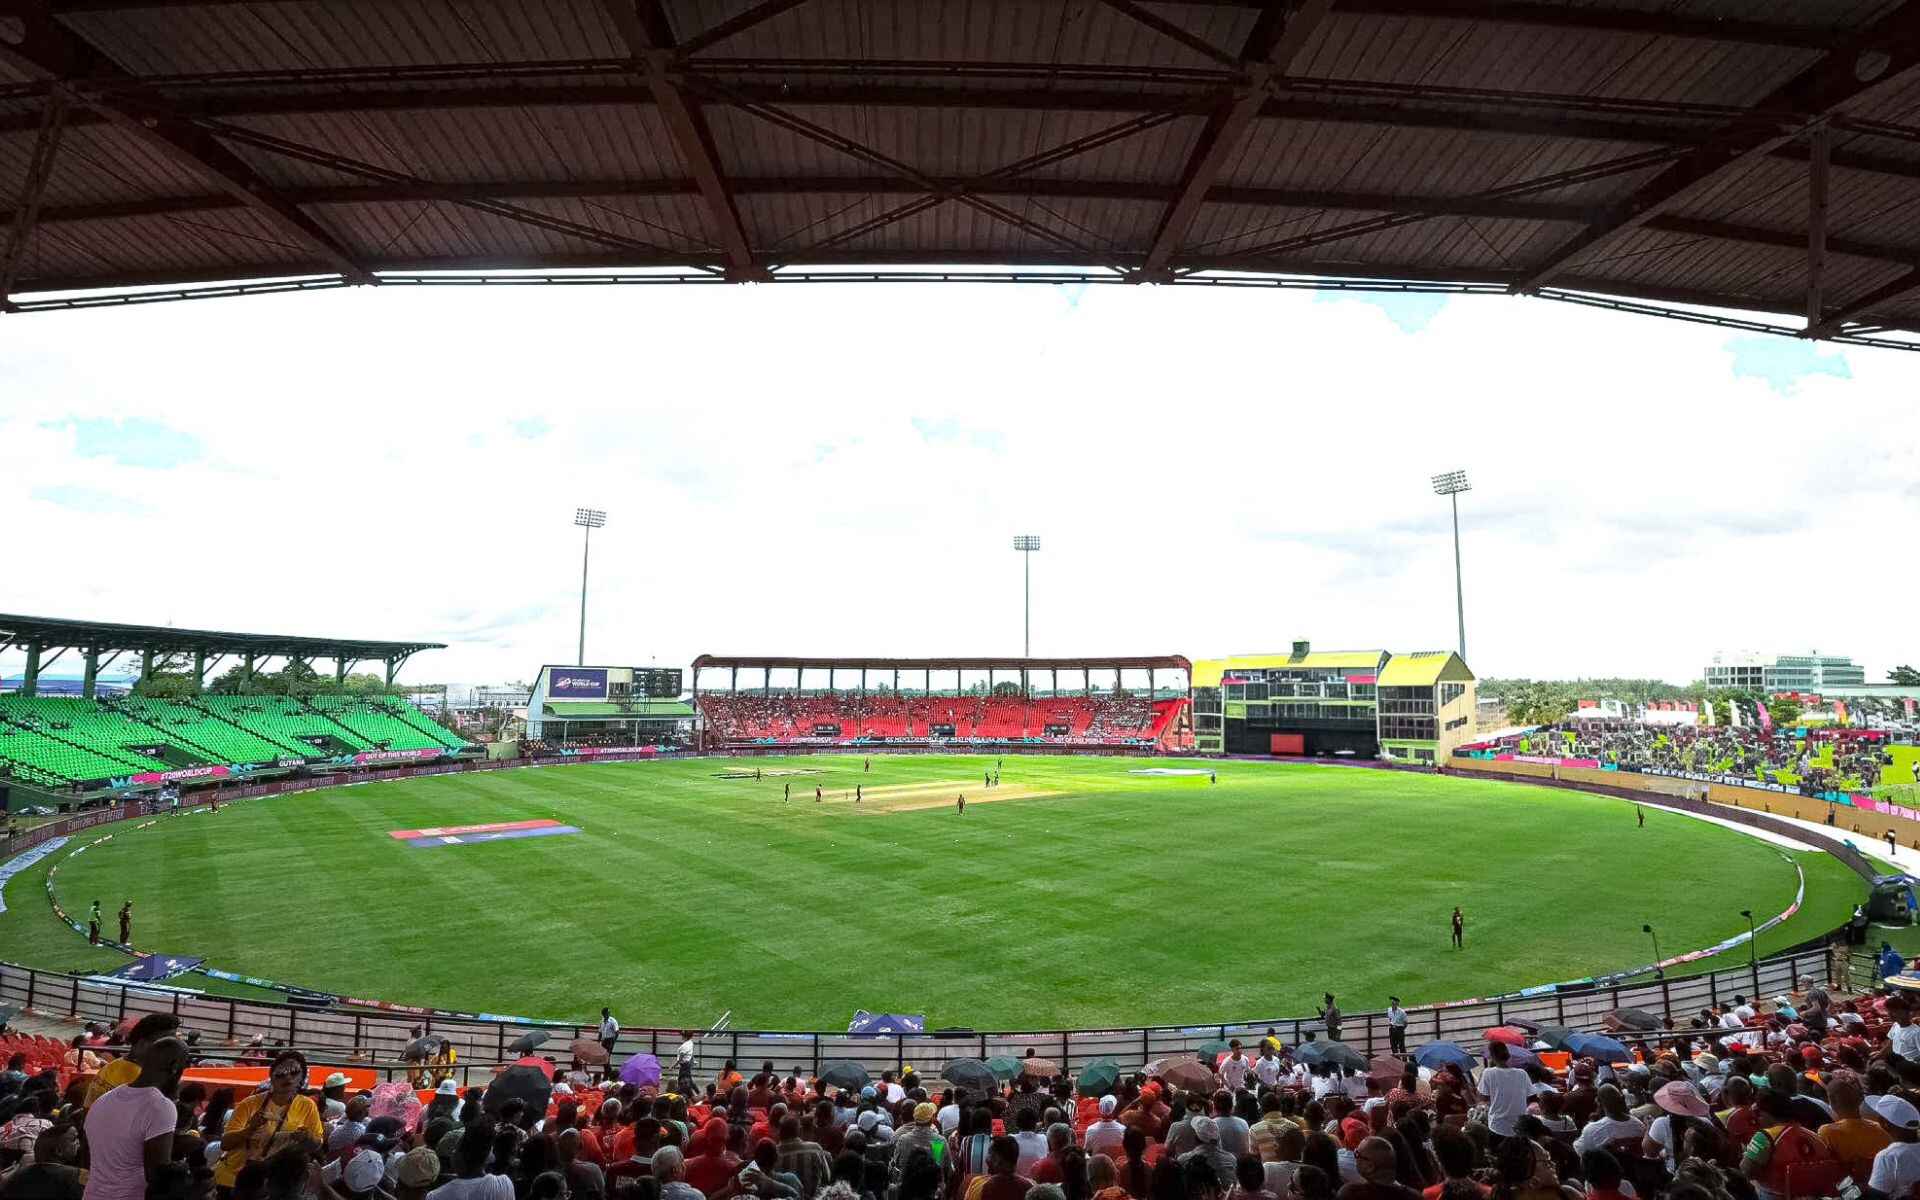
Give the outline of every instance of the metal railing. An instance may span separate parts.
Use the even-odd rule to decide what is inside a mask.
[[[0,1003],[85,1020],[115,1021],[152,1012],[171,1012],[206,1038],[237,1045],[253,1038],[310,1048],[316,1056],[401,1074],[400,1052],[418,1026],[449,1040],[469,1070],[512,1059],[509,1047],[524,1032],[541,1029],[552,1038],[544,1049],[565,1060],[567,1041],[596,1034],[591,1024],[479,1020],[371,1010],[309,1007],[130,984],[0,963]],[[1206,1041],[1238,1037],[1251,1046],[1269,1031],[1290,1045],[1324,1029],[1318,1017],[1280,1017],[1274,1019],[1094,1030],[944,1031],[919,1035],[854,1036],[845,1033],[726,1030],[699,1041],[696,1079],[710,1079],[725,1059],[752,1067],[769,1060],[780,1073],[812,1074],[828,1059],[853,1059],[875,1070],[912,1068],[932,1076],[954,1058],[1025,1054],[1030,1049],[1074,1073],[1092,1059],[1110,1056],[1125,1067],[1196,1049]],[[1517,1019],[1588,1029],[1599,1028],[1606,1013],[1621,1006],[1646,1009],[1680,1026],[1701,1009],[1739,996],[1768,996],[1827,981],[1829,960],[1825,949],[1806,949],[1700,975],[1553,988],[1542,993],[1409,1009],[1408,1040],[1414,1046],[1434,1039],[1475,1043],[1485,1028]],[[658,1055],[672,1077],[671,1057],[685,1034],[676,1028],[622,1029],[614,1060],[640,1051]],[[1352,1013],[1342,1021],[1343,1040],[1370,1056],[1388,1049],[1385,1012]]]

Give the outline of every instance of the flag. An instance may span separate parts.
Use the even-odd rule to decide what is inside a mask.
[[[1728,706],[1728,725],[1734,728],[1740,728],[1742,724],[1740,716],[1738,700],[1730,698],[1727,702]]]
[[[1848,713],[1844,702],[1836,699],[1833,703],[1836,723],[1841,726],[1846,726],[1849,722]]]
[[[1773,721],[1764,701],[1757,701],[1756,706],[1756,716],[1760,729],[1766,733],[1771,733],[1773,729]]]
[[[1700,725],[1710,727],[1715,724],[1715,710],[1714,703],[1709,699],[1703,699],[1700,703]]]

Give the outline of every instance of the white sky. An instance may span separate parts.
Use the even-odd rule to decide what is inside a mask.
[[[1826,348],[1537,301],[1462,297],[1426,313],[1404,303],[1225,288],[870,286],[370,289],[0,319],[0,611],[268,632],[447,641],[402,677],[464,684],[530,677],[540,662],[572,662],[580,562],[577,504],[607,508],[610,524],[595,535],[588,660],[684,666],[695,653],[962,655],[1020,652],[1020,562],[1009,537],[1034,532],[1034,653],[1222,653],[1280,650],[1298,636],[1324,647],[1451,647],[1455,618],[1446,509],[1428,476],[1463,467],[1475,484],[1462,506],[1470,662],[1481,675],[1653,674],[1684,683],[1719,649],[1852,654],[1874,677],[1920,656],[1912,599],[1920,582],[1920,354]]]

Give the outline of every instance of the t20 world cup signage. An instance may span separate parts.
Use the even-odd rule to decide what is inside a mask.
[[[556,700],[605,700],[608,695],[608,677],[606,668],[552,667],[550,673],[547,690],[549,698]]]

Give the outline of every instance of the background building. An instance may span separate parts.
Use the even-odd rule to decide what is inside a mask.
[[[1769,659],[1752,651],[1735,654],[1716,654],[1702,675],[1707,687],[1770,693],[1783,692],[1822,692],[1833,686],[1859,686],[1865,683],[1865,669],[1844,656],[1782,655]]]
[[[556,744],[644,745],[691,741],[694,713],[692,706],[681,699],[683,673],[680,669],[543,665],[533,685],[527,703],[527,736]]]
[[[1289,654],[1243,656],[1194,662],[1195,743],[1201,753],[1374,757],[1432,765],[1474,735],[1477,700],[1474,676],[1455,652],[1436,652],[1396,655],[1384,650],[1315,652],[1302,640]]]

